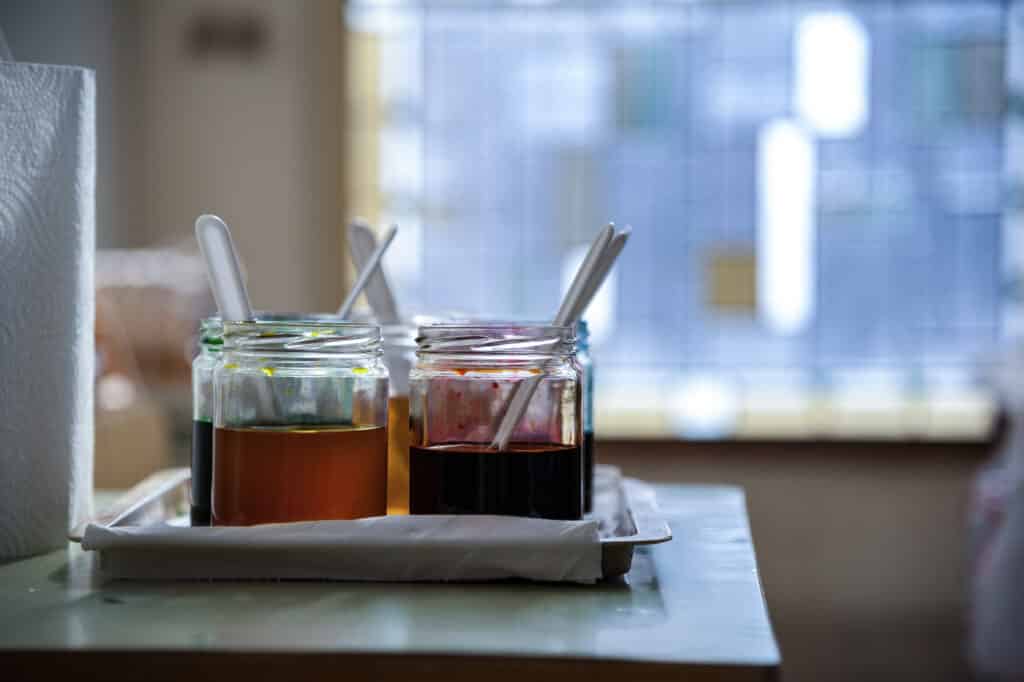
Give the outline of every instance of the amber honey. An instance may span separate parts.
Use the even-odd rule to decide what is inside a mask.
[[[409,418],[409,396],[394,396],[389,398],[388,407],[388,470],[387,493],[387,511],[389,515],[409,514],[409,447],[410,441]]]
[[[351,519],[385,514],[387,506],[387,430],[379,426],[340,426],[332,427],[259,426],[240,428],[216,428],[214,432],[213,525],[237,525],[331,519]]]

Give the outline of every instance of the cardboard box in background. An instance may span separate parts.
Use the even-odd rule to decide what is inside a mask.
[[[174,465],[168,418],[159,404],[151,399],[141,398],[120,409],[112,410],[97,410],[95,421],[95,458],[94,465],[95,487],[99,489],[128,489],[156,470]]]

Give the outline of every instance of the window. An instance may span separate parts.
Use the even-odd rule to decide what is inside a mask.
[[[598,430],[608,433],[718,437],[809,436],[973,437],[984,431],[992,406],[979,381],[979,366],[999,338],[1006,310],[1002,273],[1006,10],[1001,2],[762,3],[758,2],[362,2],[348,5],[351,145],[349,206],[376,223],[398,222],[403,230],[387,265],[407,309],[546,318],[556,310],[559,289],[594,232],[611,218],[636,230],[614,276],[590,311],[599,368]]]

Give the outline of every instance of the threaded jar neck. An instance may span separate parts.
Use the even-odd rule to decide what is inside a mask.
[[[572,358],[575,352],[576,337],[573,327],[543,324],[502,322],[498,323],[445,323],[420,326],[417,341],[417,356],[434,361],[447,360],[485,364],[491,362],[498,364],[527,362],[531,363],[562,360]]]
[[[297,359],[376,357],[382,354],[381,330],[376,325],[331,321],[322,319],[287,320],[261,319],[254,321],[224,323],[224,351],[237,355],[293,357]]]

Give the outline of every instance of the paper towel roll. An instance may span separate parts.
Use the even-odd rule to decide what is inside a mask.
[[[28,555],[66,546],[66,531],[91,513],[93,437],[94,327],[95,80],[90,69],[0,62],[0,559]]]

